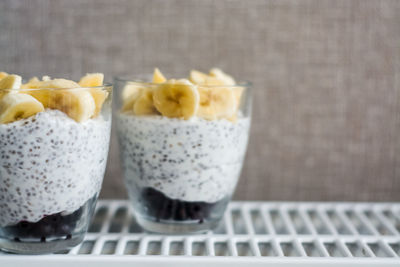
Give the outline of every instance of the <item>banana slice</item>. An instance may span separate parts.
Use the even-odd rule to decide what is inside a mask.
[[[181,80],[170,80],[165,83],[159,85],[159,86],[153,93],[153,97],[154,105],[159,112],[164,116],[174,118],[181,118],[188,119],[195,115],[199,106],[199,99],[200,101],[199,93],[196,86],[187,80],[183,79]]]
[[[84,88],[80,89],[78,84],[74,81],[63,79],[53,79],[55,80],[32,82],[29,86],[30,89],[39,89],[30,91],[29,94],[42,103],[45,108],[57,109],[62,111],[68,115],[71,118],[78,122],[82,122],[92,117],[95,113],[96,106],[95,101],[90,92]],[[62,90],[63,87],[69,90]]]
[[[205,85],[210,86],[221,86],[225,85],[224,82],[217,78],[208,76],[206,80]]]
[[[197,113],[199,117],[209,120],[213,120],[221,118],[230,118],[235,114],[237,105],[235,96],[233,92],[230,88],[220,87],[215,88],[203,87],[199,87],[200,101],[199,107]]]
[[[40,82],[40,80],[35,76],[31,78],[30,79],[27,84],[38,82]]]
[[[204,85],[205,84],[208,77],[208,75],[199,71],[195,70],[191,70],[190,74],[189,79],[192,83],[200,85]]]
[[[7,123],[15,121],[21,119],[29,117],[39,112],[45,111],[43,105],[37,100],[33,97],[29,95],[20,93],[21,94],[6,94],[0,101],[0,123]]]
[[[125,102],[126,101],[133,95],[138,93],[137,92],[141,90],[141,87],[136,84],[132,83],[127,83],[123,89],[121,96],[121,100]]]
[[[153,78],[153,83],[162,83],[166,82],[166,78],[165,77],[158,68],[156,68],[154,69]]]
[[[89,73],[82,77],[78,83],[81,87],[95,87],[103,85],[104,78],[104,74],[100,73]]]
[[[22,79],[20,76],[16,75],[7,75],[0,80],[0,98],[1,98],[7,94],[11,93],[15,93],[13,91],[5,90],[4,91],[1,89],[18,89],[21,87],[21,83]]]
[[[212,68],[210,71],[210,76],[214,77],[223,83],[223,85],[235,85],[236,83],[233,77],[232,77],[225,73],[220,69],[216,68]]]
[[[23,88],[26,89],[36,89],[25,92],[28,94],[32,96],[40,102],[42,103],[45,108],[47,108],[50,106],[50,102],[52,102],[51,96],[52,98],[54,95],[54,93],[49,89],[28,88],[27,88]]]
[[[88,74],[81,78],[79,84],[81,87],[94,87],[103,86],[104,74],[100,73],[91,73],[93,74]],[[94,117],[95,117],[100,113],[102,106],[108,95],[108,92],[106,91],[102,88],[90,88],[90,92],[95,102],[96,108],[95,107]]]
[[[126,87],[124,90],[126,89],[129,90],[129,94],[123,101],[123,105],[122,110],[123,112],[132,111],[135,103],[137,99],[141,96],[142,91],[146,90],[145,89],[141,87],[134,85],[126,85]]]
[[[147,115],[156,114],[158,113],[153,103],[153,90],[147,88],[143,90],[142,90],[138,98],[134,101],[133,108],[134,114],[139,115]]]
[[[82,122],[91,118],[94,114],[96,108],[94,99],[90,93],[87,89],[79,89],[80,85],[73,81],[64,79],[53,79],[55,80],[45,81],[41,82],[41,88],[67,88],[70,90],[45,90],[39,90],[39,96],[41,91],[42,95],[41,95],[48,107],[52,109],[57,109],[64,112],[71,118],[78,122]],[[36,97],[35,95],[32,96]]]
[[[31,78],[30,78],[28,82],[21,85],[21,89],[28,89],[32,88],[33,85],[41,81],[35,76]]]
[[[51,95],[48,108],[57,109],[62,111],[68,115],[71,118],[78,122],[82,122],[87,120],[91,118],[95,113],[96,108],[95,101],[90,92],[84,89],[76,88],[78,89],[66,90],[54,90]]]
[[[20,88],[22,83],[22,79],[21,77],[17,75],[12,74],[6,76],[0,80],[0,89],[18,89]]]
[[[93,117],[95,117],[99,115],[101,111],[103,105],[108,96],[108,92],[104,89],[98,88],[91,88],[90,92],[94,100],[95,104],[95,109]]]
[[[73,81],[64,79],[57,79],[45,81],[37,81],[34,77],[32,81],[24,85],[24,89],[39,89],[37,90],[32,90],[27,93],[34,97],[43,104],[45,108],[54,108],[54,99],[60,90],[52,90],[52,88],[77,88],[81,86]]]
[[[0,80],[8,75],[8,73],[4,72],[0,72]]]
[[[196,70],[192,70],[190,73],[190,77],[189,78],[192,83],[199,85],[216,86],[220,86],[224,85],[224,82],[215,77],[210,76],[206,74]]]
[[[25,86],[30,89],[42,89],[61,88],[76,88],[81,87],[77,83],[71,80],[63,79],[59,79],[47,80],[41,81],[36,78],[38,77],[33,77]]]

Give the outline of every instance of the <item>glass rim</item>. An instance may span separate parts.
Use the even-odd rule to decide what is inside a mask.
[[[147,82],[142,79],[131,79],[118,76],[116,76],[115,75],[114,80],[118,82],[123,82],[133,84],[138,84],[148,86],[158,86],[163,83],[159,83]],[[249,81],[242,81],[234,85],[206,85],[192,84],[195,86],[205,87],[214,88],[228,88],[226,87],[233,88],[237,88],[242,87],[251,88],[253,84]]]
[[[70,88],[72,87],[58,88],[51,88],[53,87],[45,88],[27,88],[9,89],[1,89],[0,87],[0,92],[18,92],[31,91],[50,90],[55,90],[53,91],[60,90],[72,90],[91,89],[96,89],[109,88],[109,90],[112,90],[113,86],[113,84],[111,83],[106,83],[100,86],[84,87],[76,87]]]

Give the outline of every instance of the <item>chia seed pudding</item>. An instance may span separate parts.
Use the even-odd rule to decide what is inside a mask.
[[[31,117],[6,124],[0,124],[0,157],[1,161],[0,172],[0,226],[10,230],[12,226],[19,226],[13,230],[21,229],[25,226],[36,229],[32,236],[42,239],[52,235],[70,235],[88,202],[93,202],[99,193],[106,165],[111,121],[105,120],[102,116],[79,123],[69,117],[61,111],[48,109]],[[33,225],[50,219],[61,223],[57,227],[64,230],[51,230],[41,232]],[[18,231],[14,231],[15,239],[19,241],[20,237]],[[22,229],[20,234],[25,238],[27,231]],[[61,220],[64,215],[66,220]],[[63,221],[67,222],[64,227]]]
[[[231,193],[236,184],[241,167],[248,138],[249,118],[240,118],[236,124],[226,120],[212,121],[196,118],[188,121],[157,116],[134,116],[127,114],[119,114],[118,119],[119,134],[122,145],[122,157],[124,161],[124,169],[127,184],[137,183],[141,187],[151,187],[161,192],[169,198],[187,201],[199,201],[211,203],[218,201]]]

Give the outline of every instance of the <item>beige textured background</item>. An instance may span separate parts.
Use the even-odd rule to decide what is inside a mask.
[[[155,66],[172,73],[186,73],[191,67],[205,70],[213,66],[219,66],[237,77],[254,82],[254,100],[253,124],[248,153],[236,198],[250,200],[347,200],[400,201],[400,1],[346,0],[279,0],[274,1],[204,0],[142,0],[138,1],[110,0],[0,0],[0,69],[29,76],[36,75],[67,76],[75,79],[87,72],[104,72],[110,80],[113,75],[147,73]],[[102,197],[122,198],[126,196],[120,175],[116,138],[113,136],[107,172]]]

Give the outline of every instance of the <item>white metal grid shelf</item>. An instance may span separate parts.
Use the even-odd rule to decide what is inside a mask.
[[[73,249],[57,254],[41,256],[23,256],[4,254],[0,255],[0,267],[29,261],[31,266],[49,266],[55,264],[60,266],[80,263],[86,266],[107,266],[111,263],[116,263],[120,266],[136,265],[159,266],[169,263],[175,266],[203,266],[207,263],[217,263],[223,266],[248,266],[249,262],[254,265],[293,266],[319,266],[323,264],[334,266],[353,266],[357,264],[364,266],[400,266],[400,204],[394,203],[328,203],[274,202],[232,202],[225,214],[224,221],[216,231],[200,235],[181,236],[177,235],[160,235],[144,233],[137,224],[128,201],[99,201],[93,221],[83,243]]]

